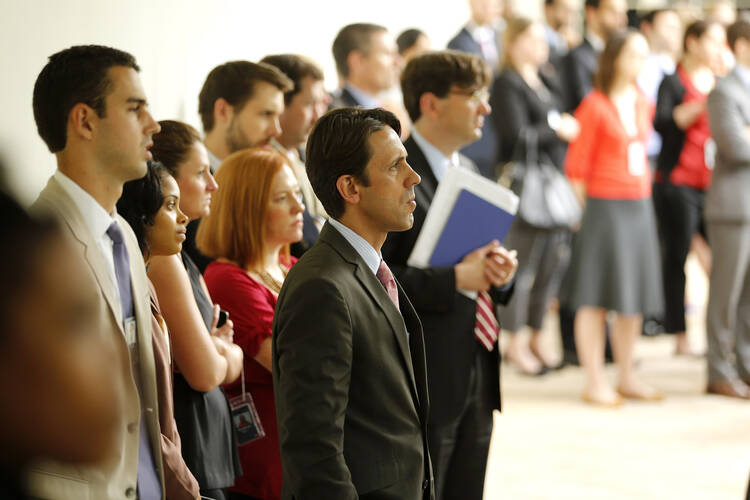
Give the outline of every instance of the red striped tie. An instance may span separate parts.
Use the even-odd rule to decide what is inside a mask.
[[[488,292],[479,292],[477,299],[476,319],[475,334],[477,338],[488,351],[492,351],[498,338],[499,326],[493,310],[493,302]]]

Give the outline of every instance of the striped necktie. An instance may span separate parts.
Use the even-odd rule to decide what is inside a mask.
[[[499,325],[493,311],[493,302],[488,292],[479,292],[476,303],[477,304],[476,313],[475,334],[477,338],[488,351],[492,351],[497,340],[499,331]]]

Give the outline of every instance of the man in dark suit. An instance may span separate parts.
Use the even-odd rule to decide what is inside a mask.
[[[421,180],[406,162],[406,152],[399,138],[400,124],[393,114],[381,109],[368,110],[343,108],[326,113],[315,126],[307,143],[307,171],[314,189],[330,217],[316,243],[291,270],[279,295],[274,322],[272,348],[274,389],[283,471],[283,499],[430,499],[434,497],[426,433],[429,404],[422,326],[411,304],[379,253],[389,231],[403,231],[413,226],[414,186]]]
[[[598,59],[610,35],[617,30],[625,28],[627,24],[627,4],[625,0],[585,0],[585,24],[586,30],[583,42],[569,52],[566,61],[563,65],[566,90],[566,111],[573,112],[588,93],[593,87],[593,77],[598,67]]]
[[[422,227],[439,182],[448,168],[466,168],[477,171],[471,161],[459,154],[458,149],[480,137],[482,121],[489,112],[487,87],[491,78],[490,68],[477,56],[454,51],[444,51],[421,55],[411,60],[402,74],[402,88],[405,106],[413,122],[412,133],[405,143],[409,161],[423,181],[415,188],[416,204],[413,227],[408,231],[390,234],[383,248],[383,255],[414,305],[424,325],[430,395],[429,441],[438,499],[482,499],[487,458],[493,423],[493,410],[500,408],[499,353],[497,342],[497,324],[493,304],[509,300],[512,286],[498,289],[510,282],[517,265],[515,255],[493,242],[472,252],[455,266],[418,268],[408,266],[407,262]]]
[[[348,107],[361,107],[369,109],[381,106],[381,94],[396,85],[399,59],[397,46],[391,34],[383,26],[367,23],[354,23],[346,26],[340,30],[333,42],[332,50],[338,74],[343,86],[333,99],[331,108]]]
[[[502,15],[504,2],[500,0],[470,0],[469,5],[471,13],[471,19],[448,43],[447,48],[481,56],[495,74],[499,73],[499,66],[502,59],[502,46],[501,41],[505,23]],[[473,161],[483,175],[493,179],[497,176],[496,167],[500,145],[493,121],[488,119],[484,121],[481,137],[464,147],[461,152]]]

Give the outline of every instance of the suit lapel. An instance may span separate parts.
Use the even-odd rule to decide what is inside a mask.
[[[125,335],[121,315],[119,299],[116,292],[117,286],[112,280],[106,260],[75,203],[55,179],[51,178],[44,190],[40,193],[39,200],[49,209],[58,213],[68,226],[73,236],[84,249],[83,256],[92,270],[102,292],[122,334]]]
[[[347,261],[355,266],[354,274],[380,310],[382,311],[390,325],[405,364],[417,406],[419,401],[410,348],[407,340],[408,336],[404,319],[401,312],[394,305],[383,286],[356,251],[336,229],[327,224],[321,229],[320,240],[330,245]],[[399,300],[405,296],[399,285]],[[407,299],[406,303],[411,307]]]

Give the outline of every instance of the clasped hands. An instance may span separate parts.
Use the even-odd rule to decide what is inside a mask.
[[[454,268],[457,289],[476,291],[488,291],[491,286],[502,287],[512,280],[518,265],[516,250],[506,250],[497,240],[493,241],[475,250],[464,257]]]

